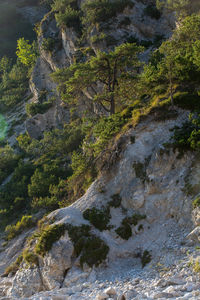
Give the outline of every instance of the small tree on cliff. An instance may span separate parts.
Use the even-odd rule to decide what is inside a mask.
[[[105,111],[111,114],[115,114],[116,100],[116,93],[118,88],[120,88],[120,82],[122,77],[126,78],[128,73],[132,76],[133,80],[137,75],[139,66],[141,65],[138,58],[138,54],[143,51],[143,48],[135,44],[125,43],[115,48],[115,50],[108,53],[99,51],[96,56],[91,57],[88,62],[75,64],[64,70],[60,70],[53,74],[53,79],[59,83],[63,82],[65,86],[65,90],[62,93],[62,98],[66,101],[75,100],[81,98],[84,94],[101,105]]]

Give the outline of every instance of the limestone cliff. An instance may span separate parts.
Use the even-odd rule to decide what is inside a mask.
[[[74,246],[68,228],[60,239],[54,243],[51,251],[39,259],[38,266],[22,265],[15,275],[1,280],[1,295],[17,298],[30,297],[37,292],[53,290],[53,294],[58,292],[68,299],[95,299],[96,292],[89,298],[82,282],[92,284],[96,278],[101,278],[101,274],[107,270],[115,270],[115,262],[119,262],[119,268],[123,268],[124,261],[131,261],[130,270],[138,267],[138,259],[142,258],[146,250],[151,257],[151,264],[155,267],[158,263],[166,268],[166,272],[172,269],[179,259],[187,259],[184,255],[184,249],[192,249],[198,241],[199,210],[192,211],[192,200],[197,195],[189,196],[187,188],[188,184],[195,186],[199,179],[198,164],[198,158],[190,152],[186,152],[183,156],[179,157],[179,152],[164,147],[170,140],[174,126],[180,126],[187,118],[189,112],[180,110],[176,118],[162,122],[155,121],[154,115],[151,115],[134,129],[130,129],[123,138],[123,145],[118,153],[115,163],[94,182],[83,197],[70,206],[55,211],[48,215],[47,220],[53,226],[57,224],[69,224],[80,227],[84,224],[90,226],[92,234],[101,239],[109,248],[106,260],[99,268],[89,268],[84,264],[82,271],[80,265],[81,254],[76,259]],[[2,269],[16,257],[27,244],[25,238],[28,233],[9,243],[6,250],[0,254]],[[105,208],[109,209],[107,228],[100,228],[85,217],[85,211],[93,209],[105,212]],[[124,236],[118,229],[125,225],[125,220],[131,220],[132,217],[133,222],[129,222],[130,234]],[[137,299],[147,299],[141,290]],[[47,293],[43,292],[40,299],[45,299]],[[80,286],[80,290],[75,288],[75,286]],[[142,274],[142,267],[138,272]],[[49,297],[54,295],[49,292]],[[189,236],[187,235],[196,228]]]

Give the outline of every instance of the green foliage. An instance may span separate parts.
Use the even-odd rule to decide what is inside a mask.
[[[148,176],[146,172],[146,168],[148,165],[150,158],[146,158],[144,163],[140,162],[134,162],[133,164],[133,168],[135,172],[136,177],[140,179],[143,183],[147,180],[148,180]]]
[[[83,23],[89,25],[93,25],[102,22],[106,22],[110,19],[117,16],[117,14],[122,13],[124,9],[128,6],[132,8],[134,5],[132,1],[128,0],[116,0],[112,1],[108,0],[99,0],[91,1],[93,0],[88,0],[82,5],[82,9],[84,14]]]
[[[146,218],[146,215],[135,214],[130,217],[127,217],[122,220],[121,226],[116,229],[115,232],[123,239],[127,240],[132,236],[132,232],[131,225],[137,226],[138,222]]]
[[[124,221],[125,222],[130,223],[128,224],[132,225],[136,226],[138,223],[140,221],[144,219],[146,219],[146,215],[142,215],[137,213],[135,214],[134,214],[130,217],[125,218]]]
[[[132,231],[131,227],[128,223],[123,220],[121,226],[116,229],[115,231],[122,239],[127,240],[132,236]]]
[[[50,251],[54,243],[60,239],[62,235],[64,235],[66,229],[65,224],[55,224],[57,225],[52,225],[48,226],[44,229],[43,229],[35,247],[35,251],[37,255],[38,254],[44,257],[46,253]]]
[[[91,226],[86,225],[76,226],[72,226],[71,224],[67,224],[66,226],[69,236],[71,239],[74,245],[75,256],[76,254],[77,258],[80,254],[83,248],[84,244],[84,239],[89,237],[91,235],[90,230],[91,230]]]
[[[186,0],[170,0],[164,1],[160,0],[156,0],[157,4],[157,7],[160,9],[164,7],[170,11],[175,11],[177,15],[177,16],[182,18],[188,15],[190,15],[194,13],[198,13],[200,9],[200,5],[198,0],[192,0],[194,1]]]
[[[18,155],[15,154],[13,150],[10,146],[6,145],[5,147],[1,147],[0,150],[0,183],[2,183],[4,179],[13,172],[15,167],[16,167],[18,160]]]
[[[142,255],[141,259],[142,267],[143,268],[149,263],[151,262],[152,257],[148,250],[145,250]]]
[[[200,207],[200,197],[197,197],[192,203],[194,208],[196,208]]]
[[[122,199],[120,195],[121,194],[115,194],[111,196],[112,200],[108,202],[109,206],[110,206],[115,208],[120,207]]]
[[[157,20],[160,19],[161,15],[161,12],[157,9],[155,5],[151,4],[149,4],[149,5],[145,7],[144,12],[144,14],[151,17],[152,18]]]
[[[200,273],[200,261],[197,259],[195,262],[194,266],[193,267],[194,272],[199,273]]]
[[[25,249],[22,254],[24,260],[28,265],[32,267],[33,266],[37,266],[39,263],[38,256],[34,253],[31,251],[27,249]]]
[[[72,27],[78,31],[80,30],[80,12],[74,9],[70,6],[68,5],[65,9],[64,13],[60,12],[55,15],[58,26],[63,28],[68,27]]]
[[[35,63],[38,54],[37,51],[37,47],[35,42],[34,41],[31,45],[29,42],[30,41],[23,39],[25,38],[20,38],[17,42],[17,49],[16,53],[18,57],[22,63],[23,64],[30,67],[31,66]]]
[[[80,263],[82,267],[84,263],[88,264],[90,267],[95,266],[93,265],[97,266],[105,260],[109,251],[109,247],[106,245],[104,241],[97,237],[93,234],[90,233],[91,227],[87,225],[77,226],[72,226],[71,224],[67,224],[66,227],[74,245],[75,253],[76,256],[80,256]]]
[[[63,101],[75,104],[79,103],[85,90],[90,89],[94,92],[94,95],[92,101],[97,103],[104,111],[114,115],[116,109],[117,95],[119,90],[127,88],[124,83],[130,84],[130,77],[133,85],[134,79],[137,78],[137,69],[141,64],[138,58],[138,54],[143,51],[143,48],[138,46],[135,44],[126,43],[117,47],[112,51],[108,53],[99,51],[96,56],[92,56],[87,62],[73,64],[67,69],[59,70],[52,75],[54,81],[60,84],[60,90]],[[102,86],[102,88],[100,92],[95,89],[94,84],[98,84]],[[132,67],[132,69],[128,72],[126,71]],[[123,85],[121,83],[123,78]]]
[[[181,108],[193,111],[199,111],[200,109],[200,96],[197,94],[186,92],[178,92],[174,94],[174,104]]]
[[[41,46],[43,50],[50,52],[50,53],[53,52],[54,48],[55,50],[55,46],[57,42],[58,41],[54,38],[53,38],[47,37],[49,38],[43,38],[42,42],[42,46]]]
[[[0,208],[2,209],[1,214],[1,225],[5,224],[9,224],[15,218],[19,219],[22,215],[26,209],[30,208],[30,202],[28,198],[28,189],[27,187],[30,181],[30,179],[33,174],[34,170],[34,166],[29,162],[23,163],[21,160],[14,171],[10,180],[5,185],[1,187],[0,192]]]
[[[192,150],[190,140],[191,135],[195,128],[194,123],[193,125],[191,121],[186,121],[188,122],[183,123],[181,127],[175,127],[174,129],[174,133],[171,139],[172,140],[172,144],[174,149],[178,149],[181,154],[188,150]]]
[[[22,64],[18,59],[16,63],[17,64],[11,65],[11,61],[7,64],[3,66],[2,66],[0,80],[0,98],[1,98],[0,102],[3,106],[6,110],[7,109],[12,107],[25,98],[25,93],[27,92],[28,86],[28,71],[27,67]],[[1,60],[1,66],[3,63]]]
[[[34,220],[33,220],[32,216],[23,216],[21,220],[19,221],[14,225],[8,225],[5,230],[7,235],[6,238],[6,240],[10,240],[17,236],[18,235],[24,231],[22,230],[28,229],[34,226],[35,224]]]
[[[80,263],[82,267],[84,263],[91,267],[95,265],[96,267],[105,260],[109,251],[109,247],[105,244],[105,242],[98,237],[91,235],[85,242],[82,251],[80,259]]]
[[[111,217],[109,208],[106,208],[98,209],[94,207],[90,209],[86,209],[83,213],[83,217],[87,220],[98,229],[101,231],[108,229],[108,225]]]
[[[120,130],[127,120],[119,114],[114,114],[114,115],[107,117],[102,117],[99,121],[94,127],[93,130],[93,134],[95,138],[95,142],[89,146],[94,152],[94,156],[97,156],[108,144],[112,137],[114,137]]]
[[[23,260],[23,256],[21,255],[19,256],[18,256],[15,262],[14,262],[5,269],[4,275],[7,276],[10,274],[15,275],[17,271],[18,271],[21,264]]]
[[[47,101],[43,103],[27,103],[26,106],[26,111],[28,115],[33,116],[37,114],[43,114],[53,105],[51,101]]]

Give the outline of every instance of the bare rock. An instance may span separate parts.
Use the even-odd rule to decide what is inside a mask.
[[[67,234],[66,236],[55,243],[54,244],[50,252],[45,257],[43,263],[44,265],[41,271],[42,275],[43,278],[50,289],[56,288],[60,288],[61,284],[63,281],[67,271],[71,268],[72,264],[72,254],[74,250],[74,248],[72,243],[69,239]]]
[[[195,242],[199,242],[200,240],[200,226],[196,227],[192,232],[190,232],[186,238],[189,240],[191,240]]]
[[[113,296],[117,294],[115,289],[111,287],[110,287],[106,289],[105,288],[104,293],[110,295],[108,296]]]

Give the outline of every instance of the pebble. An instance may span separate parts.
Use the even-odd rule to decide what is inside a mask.
[[[116,295],[117,294],[115,289],[111,287],[107,288],[104,292],[106,294],[110,296],[111,295]]]

